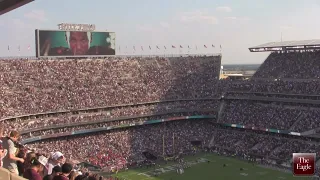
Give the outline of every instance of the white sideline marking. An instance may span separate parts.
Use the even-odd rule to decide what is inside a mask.
[[[248,176],[250,174],[244,173],[240,173],[240,175],[244,176]]]

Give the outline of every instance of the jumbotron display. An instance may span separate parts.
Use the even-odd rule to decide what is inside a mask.
[[[100,32],[78,31],[68,31],[46,30],[35,30],[36,44],[36,56],[39,57],[56,57],[54,56],[67,57],[69,56],[74,57],[97,56],[115,55],[115,32]]]

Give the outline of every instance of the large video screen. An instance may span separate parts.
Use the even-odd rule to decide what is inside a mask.
[[[67,56],[65,57],[72,56],[82,57],[89,56],[96,56],[115,55],[115,32],[94,32],[72,31],[64,31],[42,30],[36,30],[37,57],[60,56]]]

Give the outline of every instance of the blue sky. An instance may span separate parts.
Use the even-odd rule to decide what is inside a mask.
[[[35,50],[34,29],[57,29],[57,23],[82,23],[95,24],[97,30],[103,31],[107,30],[116,32],[116,47],[121,46],[121,51],[117,54],[134,54],[193,53],[220,53],[220,43],[222,47],[223,64],[261,63],[269,53],[250,53],[248,47],[272,41],[280,41],[282,31],[284,40],[320,39],[318,18],[320,14],[320,2],[316,0],[283,0],[279,1],[273,0],[217,0],[213,1],[207,0],[122,0],[115,1],[106,0],[37,0],[20,8],[0,16],[0,23],[1,31],[0,56],[34,56]],[[184,48],[180,50],[174,49],[154,51],[156,44],[160,47],[173,45],[186,47],[191,46],[191,51]],[[146,50],[133,52],[133,46],[138,47],[142,46],[147,47],[150,45],[154,48],[150,51]],[[213,43],[217,48],[210,48]],[[211,46],[206,49],[203,45]],[[27,50],[30,44],[31,49]],[[197,44],[198,49],[194,50]],[[20,52],[17,50],[20,45]],[[10,45],[10,51],[7,50]]]

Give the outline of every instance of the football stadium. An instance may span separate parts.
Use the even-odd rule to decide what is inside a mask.
[[[68,180],[231,180],[274,180],[319,179],[320,125],[320,70],[320,39],[306,40],[266,42],[256,46],[246,47],[251,54],[266,52],[270,53],[254,73],[243,78],[222,78],[223,56],[220,44],[220,53],[205,53],[195,54],[187,53],[155,55],[118,55],[116,45],[116,32],[104,31],[96,31],[94,24],[74,24],[62,23],[55,29],[34,29],[35,41],[35,57],[9,57],[0,59],[0,160],[0,180],[37,180],[41,179]],[[22,1],[1,0],[1,14],[8,13],[32,1]],[[160,47],[145,46],[146,50]],[[167,48],[179,48],[179,45],[173,45]]]

